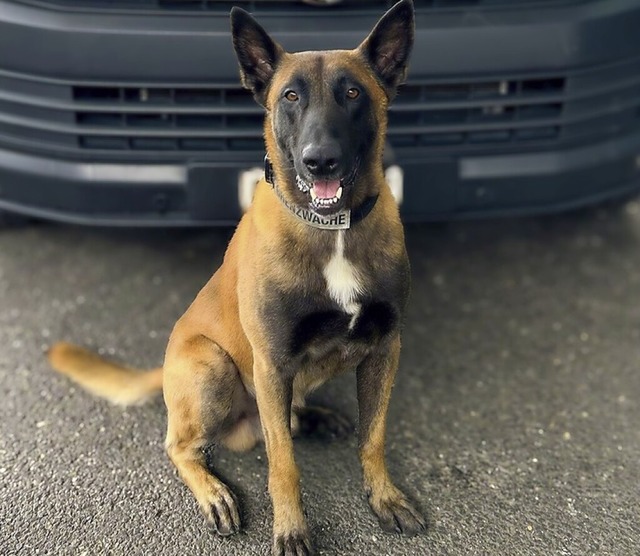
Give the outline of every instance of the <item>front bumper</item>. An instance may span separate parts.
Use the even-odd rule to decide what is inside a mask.
[[[227,15],[123,11],[77,12],[0,0],[0,208],[39,217],[86,224],[172,226],[230,224],[239,218],[238,180],[240,172],[259,165],[263,156],[259,109],[237,85],[237,66],[231,49]],[[389,137],[404,175],[403,217],[407,220],[430,220],[560,210],[640,190],[640,5],[633,0],[547,3],[535,10],[510,7],[487,9],[418,10],[416,41],[409,80],[392,108]],[[340,12],[314,12],[313,17],[296,14],[263,14],[261,21],[288,50],[352,47],[362,40],[379,15],[372,10],[345,9]]]

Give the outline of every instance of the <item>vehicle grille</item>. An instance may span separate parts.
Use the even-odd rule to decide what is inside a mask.
[[[338,4],[319,7],[307,4],[299,0],[133,0],[21,0],[25,3],[54,6],[79,10],[150,10],[163,11],[168,10],[184,12],[193,11],[221,12],[228,13],[233,6],[240,6],[256,14],[264,13],[291,14],[302,12],[306,15],[313,13],[325,13],[338,10],[370,10],[380,12],[392,6],[398,0],[341,0]],[[554,6],[583,3],[589,0],[413,0],[417,10],[445,10],[474,8],[487,9],[506,6],[521,9],[550,5]]]
[[[144,154],[184,159],[196,154],[235,153],[248,159],[263,151],[262,130],[262,111],[247,92],[234,86],[147,87],[121,84],[95,86],[46,81],[0,72],[0,143],[19,145],[72,154],[89,153],[95,156],[117,152],[120,157],[136,158]],[[398,150],[421,152],[428,146],[432,152],[457,153],[490,149],[499,146],[502,151],[530,148],[548,148],[597,140],[638,126],[640,118],[640,58],[598,67],[548,75],[501,76],[492,79],[452,80],[415,79],[402,88],[390,112],[389,139]]]

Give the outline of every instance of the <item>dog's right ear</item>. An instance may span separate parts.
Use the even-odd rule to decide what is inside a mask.
[[[266,92],[277,67],[278,62],[284,51],[267,33],[248,12],[235,6],[231,11],[231,24],[233,44],[240,66],[240,73],[243,86],[252,91],[256,100],[264,106],[266,99]]]

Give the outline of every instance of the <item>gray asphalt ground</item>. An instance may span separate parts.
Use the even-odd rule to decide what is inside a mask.
[[[640,205],[631,203],[623,212],[601,209],[556,217],[409,227],[408,242],[413,268],[414,290],[404,337],[404,351],[389,418],[388,457],[392,473],[423,507],[431,527],[425,536],[408,539],[382,533],[368,509],[361,488],[355,438],[328,446],[312,439],[298,441],[296,448],[313,542],[321,555],[639,555],[640,547]],[[219,468],[238,493],[243,507],[244,532],[225,540],[207,532],[191,496],[175,475],[162,449],[166,419],[162,400],[124,410],[92,398],[49,370],[42,354],[53,340],[64,339],[99,348],[104,353],[142,367],[159,364],[172,325],[221,260],[230,231],[182,232],[128,232],[41,225],[0,231],[0,549],[1,555],[267,555],[270,544],[270,510],[266,487],[266,462],[262,447],[244,455],[220,453]],[[316,399],[356,419],[354,377],[345,377],[320,390]]]

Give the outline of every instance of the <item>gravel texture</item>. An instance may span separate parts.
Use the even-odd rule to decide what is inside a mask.
[[[408,539],[382,533],[365,503],[354,438],[328,446],[313,440],[299,440],[296,451],[303,477],[304,500],[317,553],[329,555],[637,555],[640,547],[640,205],[631,202],[624,210],[600,209],[556,217],[408,227],[407,236],[413,271],[413,295],[405,330],[403,356],[389,416],[388,455],[391,472],[424,508],[431,528],[426,535]],[[166,418],[162,400],[124,410],[92,398],[49,370],[42,354],[56,338],[75,341],[140,367],[158,365],[173,323],[220,262],[231,231],[180,232],[105,231],[40,224],[0,232],[0,555],[245,555],[270,553],[270,507],[266,489],[266,460],[262,447],[244,455],[220,453],[219,468],[242,499],[244,532],[225,540],[206,531],[193,499],[175,475],[162,449]],[[323,387],[316,398],[356,419],[355,379],[349,375]]]

